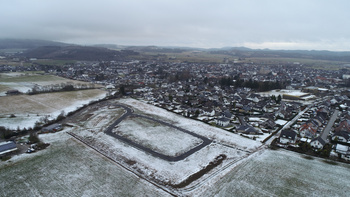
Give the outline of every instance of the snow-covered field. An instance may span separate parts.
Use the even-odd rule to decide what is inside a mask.
[[[122,99],[117,101],[130,106],[140,111],[144,112],[150,115],[157,117],[162,120],[166,119],[167,121],[171,123],[175,126],[180,127],[200,135],[216,141],[222,143],[232,146],[237,146],[242,148],[248,151],[253,151],[262,144],[249,139],[241,137],[236,134],[234,134],[222,129],[210,126],[202,122],[190,119],[184,118],[183,116],[172,113],[160,108],[145,103],[134,99]]]
[[[227,159],[221,164],[185,188],[177,189],[172,189],[166,186],[162,188],[181,196],[340,196],[347,196],[350,179],[349,165],[340,163],[331,164],[324,162],[324,159],[308,157],[285,150],[261,150],[252,154],[247,154],[247,151],[253,151],[262,144],[194,120],[190,120],[136,100],[127,99],[118,101],[125,104],[132,105],[134,109],[141,110],[153,117],[162,116],[162,120],[170,119],[173,124],[211,138],[214,142],[187,158],[178,162],[168,162],[150,155],[107,135],[100,131],[122,114],[121,108],[97,107],[88,111],[86,116],[82,115],[78,121],[86,120],[86,124],[74,124],[57,133],[38,135],[43,141],[51,144],[47,149],[31,154],[16,156],[7,161],[0,161],[0,196],[145,196],[169,196],[169,194],[134,174],[168,182],[177,183],[201,169],[219,154],[227,154]],[[104,154],[109,156],[112,160],[106,158],[96,151],[70,136],[66,132],[71,132],[83,137],[98,149],[104,150]],[[121,167],[118,163],[125,165],[131,170],[138,173],[133,173]],[[108,115],[101,118],[100,113]],[[88,124],[91,120],[92,124]]]
[[[206,196],[232,196],[233,193],[236,196],[349,196],[348,187],[350,183],[350,165],[341,163],[330,164],[323,161],[326,161],[320,158],[306,159],[303,155],[289,151],[283,150],[267,150],[262,154],[249,160],[238,166],[216,183],[214,187],[206,191]]]
[[[72,139],[70,135],[66,134],[67,129],[64,131],[53,134],[43,134],[39,136],[42,140],[51,144],[47,149],[35,153],[16,156],[10,160],[5,162],[0,161],[0,196],[55,196],[59,197],[66,196],[74,197],[87,196],[157,196],[161,197],[170,195],[144,180],[136,176],[115,163],[98,154],[93,150]]]
[[[97,100],[105,97],[106,92],[102,90],[96,89],[92,89],[90,90],[73,91],[65,92],[47,93],[43,94],[31,95],[20,95],[0,97],[0,126],[4,126],[13,129],[17,129],[17,127],[23,128],[34,127],[35,122],[39,121],[41,117],[48,116],[52,118],[56,117],[63,111],[66,113],[73,111],[82,106],[94,100]],[[15,115],[15,117],[10,118],[11,114]]]
[[[8,73],[0,73],[0,96],[5,96],[6,91],[9,90],[14,89],[18,90],[23,93],[27,93],[30,90],[35,86],[44,86],[58,84],[66,83],[75,84],[88,84],[88,82],[85,82],[67,79],[60,77],[52,75],[44,75],[43,73],[37,72],[10,72]]]
[[[171,162],[154,156],[145,151],[134,147],[126,143],[108,135],[103,132],[98,132],[101,128],[88,128],[76,125],[72,131],[76,135],[85,143],[136,173],[141,175],[145,178],[161,184],[168,184],[177,185],[184,181],[193,174],[201,170],[215,160],[218,156],[223,154],[228,156],[221,165],[209,172],[207,176],[217,173],[221,170],[221,166],[228,166],[245,157],[252,151],[256,150],[262,143],[247,139],[218,128],[213,127],[198,121],[190,120],[178,115],[134,99],[123,99],[116,102],[109,103],[110,106],[88,111],[91,117],[96,117],[100,114],[105,114],[108,109],[115,104],[121,103],[130,106],[136,114],[141,112],[145,115],[171,124],[175,126],[214,140],[215,141],[208,145],[179,161]],[[176,156],[192,149],[202,143],[202,139],[196,137],[182,131],[145,118],[131,116],[124,120],[115,127],[114,131],[123,136],[143,146],[165,155]],[[121,112],[113,114],[117,117],[121,117]],[[110,121],[114,117],[110,117],[105,119]],[[91,125],[88,120],[84,125]]]
[[[203,142],[201,139],[193,136],[171,127],[166,126],[156,122],[140,117],[128,117],[127,119],[121,122],[118,126],[113,132],[119,135],[127,138],[145,147],[150,148],[155,151],[162,154],[170,156],[177,156],[182,154],[188,151]]]

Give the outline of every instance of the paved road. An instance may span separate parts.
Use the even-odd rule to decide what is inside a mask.
[[[314,104],[311,104],[307,106],[304,110],[300,112],[290,121],[283,126],[275,135],[265,142],[265,144],[271,144],[274,139],[278,137],[279,137],[281,131],[285,129],[289,129],[292,124],[294,124],[294,122],[298,120],[305,112],[311,108]]]
[[[332,116],[328,122],[327,126],[326,126],[321,135],[321,137],[326,143],[327,141],[327,137],[329,134],[333,125],[339,114],[339,110],[335,110]]]
[[[238,118],[242,126],[243,124],[243,126],[247,125],[247,124],[244,119],[244,116],[238,116]]]
[[[146,152],[154,156],[171,162],[183,160],[184,159],[211,143],[212,141],[207,138],[179,127],[177,127],[166,122],[160,121],[160,120],[145,116],[132,113],[132,109],[129,108],[123,105],[114,105],[117,107],[121,107],[125,109],[126,111],[123,115],[105,130],[105,133],[130,145],[136,148]],[[129,116],[134,116],[143,118],[154,121],[163,125],[174,128],[188,134],[201,139],[202,143],[199,145],[184,153],[180,155],[175,157],[162,154],[157,152],[152,149],[143,146],[129,139],[112,132],[116,125],[117,125],[126,118]]]

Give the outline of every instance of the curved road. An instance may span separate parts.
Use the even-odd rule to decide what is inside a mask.
[[[104,131],[107,135],[111,136],[128,144],[138,149],[146,152],[152,155],[153,156],[160,158],[167,161],[173,162],[182,160],[186,158],[211,143],[212,141],[207,138],[179,127],[177,127],[166,122],[160,121],[160,120],[145,116],[136,114],[133,114],[133,110],[123,105],[114,105],[117,107],[121,107],[125,109],[126,111],[123,115],[112,124]],[[201,139],[202,143],[199,145],[182,154],[178,156],[170,156],[159,153],[149,148],[143,146],[129,139],[112,132],[113,129],[122,121],[129,116],[132,116],[139,117],[154,121],[163,125],[174,128],[188,134]]]

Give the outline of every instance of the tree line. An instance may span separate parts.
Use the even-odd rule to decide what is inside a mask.
[[[237,76],[233,78],[231,77],[224,77],[219,80],[219,83],[221,87],[234,86],[237,88],[244,87],[253,89],[259,91],[268,91],[276,89],[282,89],[286,87],[286,83],[285,82],[275,81],[258,81],[250,79],[249,80],[245,80],[241,79]]]
[[[27,94],[31,95],[43,93],[61,92],[66,91],[71,91],[89,89],[94,89],[96,85],[92,84],[76,84],[74,85],[70,83],[60,83],[62,84],[58,84],[42,86],[35,85],[32,89],[27,92]]]

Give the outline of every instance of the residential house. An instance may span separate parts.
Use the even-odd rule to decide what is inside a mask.
[[[223,117],[221,118],[216,119],[216,123],[218,126],[225,127],[229,125],[230,121],[228,118]]]
[[[279,140],[281,144],[295,144],[297,138],[297,134],[296,132],[292,130],[286,129],[287,130],[282,130],[280,136]]]
[[[237,128],[237,132],[245,134],[254,135],[262,134],[260,133],[262,132],[249,125],[241,125]]]
[[[350,157],[350,147],[345,145],[339,144],[337,144],[336,147],[335,153],[336,152],[339,154],[341,154],[341,157],[345,159],[349,159]]]
[[[343,120],[339,125],[336,129],[335,127],[335,132],[341,131],[345,131],[350,132],[350,120]]]
[[[300,130],[299,128],[299,133],[301,137],[305,137],[310,138],[315,137],[317,132],[318,127],[314,122],[310,121],[307,122],[301,125]]]
[[[321,137],[317,137],[317,138],[312,139],[310,144],[312,148],[313,147],[317,149],[322,149],[326,143]]]
[[[350,141],[350,133],[346,131],[342,130],[338,130],[340,131],[337,131],[333,134],[332,139],[333,141],[342,142],[346,143]]]

